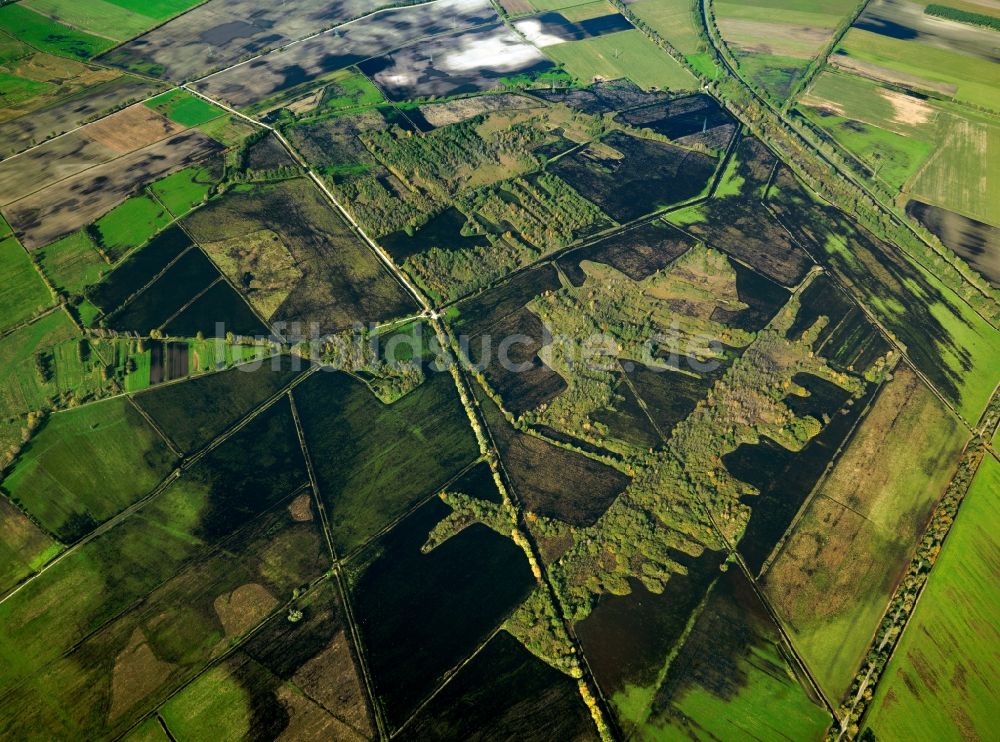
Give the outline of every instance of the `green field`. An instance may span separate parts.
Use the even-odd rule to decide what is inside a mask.
[[[120,41],[124,41],[141,34],[155,25],[200,3],[203,0],[22,0],[24,6],[76,28]]]
[[[637,0],[628,6],[630,11],[646,23],[682,54],[689,55],[698,54],[706,49],[707,45],[703,43],[700,31],[700,23],[696,10],[696,0]]]
[[[897,39],[852,27],[837,47],[856,59],[937,83],[956,86],[954,100],[986,108],[993,111],[1000,111],[1000,65],[969,55],[962,54],[915,41]]]
[[[325,501],[335,548],[345,554],[364,543],[388,523],[440,487],[478,456],[477,446],[457,397],[449,374],[434,373],[418,387],[391,404],[383,404],[366,386],[355,378],[339,373],[318,372],[296,388],[294,394],[321,493]]]
[[[576,41],[548,46],[542,50],[556,62],[564,65],[567,72],[587,84],[597,78],[606,79],[616,79],[627,77],[644,89],[691,90],[697,88],[697,82],[688,72],[637,30],[629,30]]]
[[[875,177],[894,189],[901,189],[931,156],[934,150],[934,144],[915,138],[911,135],[905,135],[852,119],[828,114],[820,114],[815,109],[806,108],[802,111],[807,118],[830,135],[850,153],[870,168]]]
[[[787,56],[741,52],[737,50],[734,54],[743,73],[758,86],[777,99],[786,99],[794,85],[804,74],[809,64],[809,60]]]
[[[153,19],[135,12],[130,11],[120,5],[100,0],[21,0],[24,6],[75,28],[119,41],[124,41],[143,32],[156,23]]]
[[[179,449],[189,453],[196,450],[276,393],[293,379],[304,365],[297,361],[293,367],[291,358],[283,356],[280,361],[276,359],[219,373],[206,374],[185,384],[174,384],[136,396],[134,400],[157,424]],[[189,355],[192,364],[199,363],[202,370],[215,367],[203,358],[207,349],[221,344],[204,342],[194,344]],[[233,346],[223,345],[237,351]]]
[[[996,370],[1000,365],[1000,333],[964,302],[955,297],[950,307],[940,303],[930,305],[931,314],[946,327],[956,344],[953,350],[942,350],[942,355],[953,372],[961,377],[959,413],[971,424],[977,422],[992,395],[997,383]]]
[[[91,738],[105,732],[122,733],[162,699],[194,677],[218,652],[232,645],[291,597],[293,589],[319,577],[327,567],[327,555],[315,518],[302,519],[289,501],[308,481],[287,403],[275,405],[185,473],[184,477],[130,517],[69,556],[0,607],[0,654],[5,670],[0,676],[0,735],[20,738],[30,729],[44,728],[60,738]],[[144,680],[139,685],[104,682],[128,666]],[[137,636],[148,649],[135,655],[124,650]],[[108,658],[112,665],[87,659],[97,656]],[[38,703],[25,706],[25,698],[38,698]]]
[[[328,85],[323,95],[322,100],[318,108],[322,111],[333,111],[354,108],[366,107],[383,103],[385,99],[380,90],[365,76],[357,73],[341,73],[333,78],[332,84]]]
[[[765,0],[761,2],[713,2],[712,7],[720,34],[738,62],[744,75],[756,85],[778,101],[786,99],[797,82],[828,43],[834,29],[856,6],[855,0],[837,0],[831,2],[780,0]]]
[[[245,738],[250,734],[251,720],[254,716],[253,698],[244,685],[254,669],[263,675],[267,671],[251,662],[238,677],[225,666],[217,666],[210,669],[194,683],[164,705],[161,713],[171,732],[177,739],[234,739]]]
[[[1000,589],[996,577],[1000,569],[1000,509],[996,500],[1000,492],[1000,463],[987,453],[964,500],[914,612],[879,683],[865,723],[884,742],[918,739],[952,740],[992,738],[996,728],[996,710],[1000,701],[1000,673],[994,656],[1000,641]]]
[[[454,0],[447,8],[374,0],[0,0],[0,189],[6,196],[0,221],[0,740],[353,740],[509,742],[866,742],[993,738],[999,707],[1000,456],[983,440],[1000,404],[1000,304],[886,209],[926,219],[960,255],[995,248],[990,231],[911,204],[913,198],[1000,225],[1000,48],[983,29],[927,18],[912,0]],[[856,706],[854,689],[929,543],[943,544],[892,659]],[[883,34],[845,29],[864,8]],[[955,487],[970,489],[952,524]]]
[[[204,201],[218,180],[209,169],[203,166],[190,166],[170,175],[150,185],[150,190],[175,218],[185,215],[193,208]]]
[[[32,317],[53,304],[53,297],[32,263],[31,259],[15,238],[11,237],[0,240],[0,300],[0,333]]]
[[[304,119],[320,118],[332,115],[339,115],[344,111],[383,104],[387,101],[381,91],[366,77],[362,74],[348,70],[340,70],[323,78],[323,88],[318,88],[314,85],[307,86],[305,94],[301,86],[294,86],[278,92],[274,95],[246,107],[246,111],[251,114],[259,114],[284,106]]]
[[[900,262],[887,273],[885,266],[898,262],[888,250],[857,232],[843,219],[838,224],[830,223],[819,229],[822,240],[817,246],[825,252],[826,260],[884,325],[904,343],[911,358],[955,406],[961,416],[970,424],[977,423],[996,386],[996,369],[1000,363],[1000,332],[934,275],[915,262],[904,268]],[[778,178],[786,182],[771,191],[772,199],[787,220],[793,215],[780,203],[787,198],[803,207],[811,197],[801,192],[795,197],[786,178]],[[829,215],[812,208],[805,219],[812,221],[814,227],[828,221]],[[935,330],[929,335],[918,329],[921,323]],[[803,220],[802,214],[795,214],[795,219]]]
[[[19,4],[8,4],[0,8],[0,29],[40,50],[59,55],[82,59],[89,59],[114,46],[114,40],[85,33],[56,22]]]
[[[181,89],[174,89],[145,102],[145,105],[159,112],[178,124],[189,127],[195,127],[213,120],[223,115],[224,111],[193,94]]]
[[[866,78],[846,73],[827,70],[816,77],[808,89],[799,99],[799,109],[809,120],[829,134],[850,153],[863,162],[885,183],[894,189],[901,189],[932,155],[941,140],[941,131],[950,117],[933,104],[884,87]]]
[[[922,200],[1000,227],[1000,210],[996,207],[1000,200],[1000,169],[995,166],[1000,153],[1000,123],[969,115],[962,117],[948,115],[943,125],[939,148],[909,186],[909,192]]]
[[[60,551],[60,545],[33,523],[5,497],[0,496],[0,520],[3,524],[0,534],[0,595],[27,576],[36,571]]]
[[[128,199],[95,222],[95,226],[101,238],[99,245],[112,260],[116,261],[133,249],[145,243],[172,221],[170,215],[151,198],[144,193]]]
[[[792,677],[780,675],[785,659],[775,645],[752,646],[745,657],[741,658],[736,671],[745,676],[745,684],[735,697],[721,698],[702,687],[691,690],[675,703],[675,708],[687,717],[697,720],[698,728],[694,738],[705,741],[731,739],[729,735],[740,734],[739,738],[754,739],[777,739],[776,734],[789,740],[819,740],[830,724],[830,718],[822,708],[810,702]],[[646,739],[667,741],[681,738],[668,733],[662,736],[651,734]]]
[[[171,742],[171,739],[164,730],[156,716],[152,716],[130,731],[124,739],[130,742]]]
[[[54,381],[42,382],[35,370],[35,354],[72,338],[77,334],[77,330],[65,312],[57,310],[10,334],[0,338],[0,420],[21,415],[29,411],[43,409],[55,394],[57,388]]]
[[[870,79],[831,68],[827,68],[816,76],[799,101],[804,104],[817,107],[826,104],[838,115],[863,122],[901,134],[933,142],[939,132],[938,119],[942,115],[939,107],[931,101],[926,101],[886,87]]]
[[[50,83],[33,80],[0,71],[0,107],[13,107],[21,103],[44,93],[53,87]]]
[[[37,250],[33,254],[45,275],[56,288],[69,294],[80,294],[86,287],[96,284],[104,273],[110,270],[110,266],[97,251],[92,241],[86,232],[77,232]]]
[[[760,19],[805,26],[833,27],[857,6],[854,0],[724,0],[720,2],[712,2],[719,15],[739,18]]]
[[[968,434],[914,374],[901,369],[886,387],[817,492],[765,576],[765,590],[788,627],[796,645],[829,697],[838,699],[845,693],[864,655],[898,579],[910,559],[929,513],[949,482]]]
[[[32,54],[34,50],[27,45],[13,38],[3,35],[0,38],[0,65],[5,65],[13,61],[19,60]]]
[[[202,0],[106,0],[107,3],[119,6],[128,10],[139,13],[157,20],[163,20],[183,12],[199,4]]]
[[[225,146],[230,147],[240,144],[247,137],[255,131],[251,125],[233,115],[224,115],[213,119],[198,127],[199,131],[214,139]]]
[[[777,627],[768,616],[743,573],[731,566],[712,586],[677,654],[669,663],[662,684],[653,697],[643,703],[652,710],[637,716],[624,712],[625,717],[638,722],[638,732],[628,738],[652,742],[686,739],[693,740],[819,740],[832,720],[823,707],[812,701],[789,665]],[[615,693],[613,703],[620,704],[625,693]],[[639,701],[641,691],[633,690],[634,700]]]
[[[589,4],[587,0],[530,0],[530,5],[540,12],[559,10],[585,4]]]
[[[171,468],[172,458],[158,435],[125,398],[118,398],[53,415],[24,451],[2,486],[4,491],[63,541],[73,541],[129,505],[155,487]]]

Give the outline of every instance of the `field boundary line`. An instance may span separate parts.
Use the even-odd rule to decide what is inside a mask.
[[[423,296],[406,276],[398,270],[384,249],[370,238],[341,204],[323,181],[284,136],[279,129],[240,112],[224,103],[220,102],[201,92],[189,87],[186,83],[183,88],[209,102],[247,121],[252,125],[263,128],[273,133],[280,143],[321,191],[352,230],[387,267],[391,276],[405,288],[426,312],[430,312],[432,308]],[[431,0],[432,3],[440,0]]]
[[[33,12],[58,24],[87,35],[113,42],[116,46],[125,42],[106,35],[100,31],[88,29],[64,19],[46,12],[31,5],[13,0],[10,4],[18,4]],[[51,52],[47,52],[56,56],[62,56]],[[133,11],[138,15],[143,15],[143,14]],[[70,59],[70,57],[62,57]]]
[[[97,57],[106,55],[135,40],[147,35],[179,17],[187,14],[199,7],[208,4],[209,0],[197,0],[194,4],[189,7],[162,20],[155,19],[151,19],[157,22],[152,26],[137,34],[117,43],[87,62],[97,64],[107,69],[112,69],[139,76],[152,80],[158,80],[158,78],[151,77],[143,73],[135,72],[96,61]]]
[[[107,160],[92,163],[83,168],[51,181],[47,181],[41,186],[29,192],[21,194],[15,199],[10,201],[6,201],[2,204],[4,208],[12,206],[32,196],[34,196],[52,187],[72,178],[82,175],[100,166],[111,165],[117,161],[124,158],[163,143],[167,140],[188,132],[196,132],[206,137],[197,127],[189,127],[183,126],[179,131],[175,131],[167,134],[154,141],[144,145],[129,152],[123,152]],[[143,105],[150,100],[164,93],[159,93],[108,114],[108,115],[82,125],[72,131],[78,131],[88,126],[104,120],[128,108],[135,106]],[[61,137],[72,133],[67,131],[65,134],[49,139],[33,148],[31,148],[10,156],[0,161],[0,163],[4,163],[28,152],[35,148],[43,146]],[[116,203],[115,206],[119,205],[130,198],[130,195],[126,195],[122,200]],[[70,232],[55,239],[60,239],[74,232]],[[210,137],[208,137],[211,141],[215,142],[221,146],[222,145]],[[165,177],[172,173],[168,173],[160,177]],[[180,126],[176,122],[170,122]]]
[[[957,139],[957,133],[954,121],[948,121],[946,134],[931,154],[910,176],[904,184],[907,189],[907,193],[915,200],[919,200],[928,203],[939,200],[924,197],[914,191],[919,180],[930,167],[934,163],[941,157],[946,147],[951,146]],[[949,118],[953,116],[950,112],[946,112]]]
[[[390,735],[390,739],[401,733],[444,689],[459,674],[461,670],[479,655],[483,650],[500,632],[504,631],[503,624],[507,621],[506,616],[474,650],[470,655],[442,674],[438,679],[438,683],[414,709],[409,715]]]
[[[204,295],[217,284],[223,280],[222,276],[218,275],[215,279],[197,293],[188,301],[179,308],[175,313],[171,315],[158,326],[157,330],[162,332],[163,328],[182,313]]]
[[[61,414],[69,411],[119,398],[123,396],[133,396],[151,393],[166,387],[198,379],[202,377],[221,373],[250,364],[263,362],[283,353],[272,348],[270,354],[246,360],[221,368],[210,368],[196,373],[192,373],[154,385],[131,391],[125,390],[119,386],[120,391],[113,394],[84,401],[72,408],[64,407],[50,411],[52,415]],[[132,339],[128,336],[117,336],[101,339],[110,341]],[[265,348],[268,346],[253,346]]]
[[[198,566],[198,560],[215,556],[221,553],[230,551],[229,547],[251,527],[267,515],[272,514],[285,507],[297,496],[307,490],[308,484],[302,484],[287,493],[283,497],[260,512],[233,532],[229,534],[215,544],[203,543],[201,553],[179,561],[176,570],[152,586],[149,591],[124,606],[113,615],[106,618],[75,640],[56,657],[43,662],[41,667],[31,675],[25,677],[16,687],[20,687],[39,671],[47,668],[60,659],[70,656],[86,642],[117,621],[146,602],[151,595],[174,579],[190,571]]]
[[[860,0],[850,14],[842,19],[838,26],[833,29],[829,40],[812,59],[803,76],[793,87],[790,91],[781,107],[782,114],[790,110],[797,102],[797,98],[810,86],[813,80],[827,65],[827,60],[841,40],[851,29],[869,4],[869,0]]]
[[[734,132],[724,151],[712,180],[709,190],[705,197],[706,202],[715,198],[718,187],[727,169],[730,162],[735,155],[738,148],[744,137],[744,124],[734,116],[730,115],[734,122]],[[723,107],[719,105],[720,111]]]
[[[617,722],[609,710],[610,706],[592,672],[587,658],[569,620],[565,616],[564,607],[551,583],[546,562],[540,558],[540,552],[535,538],[526,522],[524,506],[519,497],[500,454],[492,430],[482,414],[480,404],[472,390],[478,382],[474,377],[470,379],[462,353],[456,353],[453,376],[468,417],[487,460],[494,476],[503,487],[498,487],[503,502],[511,507],[516,515],[515,529],[523,539],[522,549],[538,564],[540,576],[536,580],[536,589],[540,589],[555,611],[565,634],[566,646],[570,649],[582,672],[582,676],[578,680],[578,695],[591,713],[591,720],[601,739],[606,738],[598,723],[598,717],[607,729],[617,728]],[[595,705],[591,706],[583,694],[583,686],[590,692],[595,700]],[[446,323],[442,332],[447,340],[454,342],[454,338]],[[563,638],[553,631],[549,634],[561,643]]]
[[[757,578],[763,577],[769,570],[772,564],[778,557],[785,544],[812,502],[819,493],[823,485],[839,461],[843,453],[853,440],[857,430],[867,417],[886,382],[883,378],[872,397],[834,453],[820,477],[805,498],[779,540],[772,549],[760,568]]]
[[[830,712],[832,719],[837,720],[832,705],[822,690],[804,659],[799,653],[777,612],[771,604],[764,592],[751,573],[738,549],[738,544],[732,544],[719,526],[711,505],[700,496],[695,499],[703,506],[705,515],[720,542],[728,553],[738,564],[748,578],[754,591],[775,623],[782,638],[800,669],[817,695]],[[821,274],[821,270],[811,269],[801,281],[791,289],[785,306],[799,296]],[[781,313],[779,310],[757,334],[758,338],[779,319]],[[745,348],[741,359],[751,347],[760,341],[756,339]]]
[[[127,306],[155,283],[196,245],[192,244],[185,248],[160,269],[152,278],[140,287],[131,293],[119,304],[109,312],[101,311],[101,318],[113,316]],[[112,268],[107,275],[109,275],[124,264],[124,261],[128,259],[134,251],[130,251],[130,253],[124,257],[116,264]]]
[[[311,363],[308,368],[298,374],[274,394],[252,409],[242,418],[233,425],[189,457],[181,464],[181,468],[186,471],[207,455],[223,444],[234,435],[249,425],[257,416],[276,404],[292,389],[314,373],[318,367]]]
[[[300,446],[306,465],[309,478],[309,484],[319,517],[321,527],[331,559],[331,566],[328,574],[334,575],[344,616],[345,632],[350,638],[348,644],[355,667],[356,674],[363,680],[370,707],[379,737],[387,739],[385,713],[380,698],[375,691],[374,681],[371,675],[364,646],[354,615],[349,593],[342,571],[342,560],[338,555],[334,544],[328,516],[313,466],[311,455],[292,390],[288,389],[287,394]]]
[[[447,326],[440,322],[440,316],[423,294],[395,264],[383,248],[368,236],[334,195],[277,128],[262,123],[227,106],[222,106],[254,124],[274,132],[278,140],[303,168],[355,231],[385,264],[389,271],[407,288],[423,309],[451,366],[454,383],[480,446],[481,453],[487,444],[482,432],[483,427],[473,405],[463,372],[460,360],[452,356],[451,336],[446,330]],[[554,607],[560,614],[560,619],[570,641],[574,654],[583,656],[566,621],[554,591],[543,569],[539,584]],[[589,689],[592,684],[596,689],[597,704],[591,708],[595,726],[602,733],[598,720],[606,725],[606,718],[612,718],[607,710],[607,705],[600,688],[592,679],[592,674],[589,681],[585,678],[580,682]],[[518,519],[517,530],[525,539],[532,558],[539,562],[537,548],[530,533],[524,537],[524,514],[520,503],[509,493],[506,501],[514,507]],[[380,733],[384,733],[385,720],[378,715],[386,713],[379,699],[375,699],[375,711]],[[350,624],[361,648],[360,638],[352,610]],[[366,682],[370,682],[370,677],[363,653],[359,652],[365,672]],[[500,474],[499,467],[493,461],[493,457],[489,457],[491,468],[495,476]],[[342,579],[342,569],[339,560],[334,567],[339,579]],[[499,457],[491,438],[490,449],[499,462]],[[203,94],[199,95],[211,103],[220,104]],[[345,590],[345,606],[350,606]],[[584,657],[583,667],[589,668]]]
[[[252,313],[271,334],[276,337],[271,325],[244,294],[244,292],[238,289],[226,273],[202,245],[201,243],[179,218],[176,222],[178,227],[191,241],[193,247],[199,250],[202,254],[216,270],[220,279],[226,282]],[[166,325],[171,320],[167,320],[161,327]],[[179,312],[169,319],[177,318],[176,317]],[[210,285],[205,291],[212,287]]]
[[[0,333],[0,341],[15,333],[28,327],[60,309],[65,305],[62,301],[49,307],[32,317],[22,321]]]
[[[126,395],[129,405],[138,412],[161,438],[168,448],[175,456],[179,460],[183,460],[183,454],[176,447],[172,439],[168,436],[148,413],[137,404],[131,396]]]
[[[758,276],[788,291],[790,296],[795,295],[798,291],[807,281],[817,267],[823,268],[807,251],[803,251],[812,265],[803,278],[796,286],[787,286],[776,279],[768,276],[742,259],[719,247],[712,241],[694,236],[683,227],[670,223],[672,227],[696,243],[700,242],[709,248],[723,254],[726,258],[740,265],[744,268]],[[779,226],[787,233],[787,229],[779,222]],[[794,244],[798,247],[798,242],[793,240]]]
[[[632,381],[622,366],[621,360],[616,360],[619,366],[619,370],[626,385],[632,393],[643,412],[650,423],[665,445],[668,443],[670,436],[664,434],[660,427],[652,417],[645,401],[638,393]]]
[[[962,259],[946,248],[939,249],[919,234],[909,220],[901,218],[878,199],[852,175],[844,171],[817,147],[777,109],[748,84],[730,60],[731,54],[710,14],[711,0],[697,0],[697,11],[701,29],[705,32],[710,50],[740,88],[750,95],[753,105],[748,105],[744,111],[719,92],[713,95],[738,120],[743,121],[739,114],[748,119],[757,119],[749,113],[766,112],[776,119],[779,129],[786,133],[789,141],[795,141],[817,162],[832,170],[843,180],[872,200],[880,216],[888,216],[893,224],[900,227],[936,255],[945,260],[958,276],[961,284],[967,284],[995,304],[996,300],[978,286],[968,280],[966,271],[978,276]],[[609,0],[614,7],[640,30],[664,52],[701,80],[701,74],[696,72],[680,54],[654,30],[638,21],[622,0]],[[990,320],[968,302],[958,291],[942,281],[942,285],[954,295],[956,300],[992,327],[1000,329],[1000,324]],[[889,244],[907,260],[932,276],[938,275],[907,251],[890,241]],[[782,160],[798,177],[802,168],[796,169],[796,159],[786,155]],[[957,267],[948,257],[956,258],[962,267]],[[702,88],[710,93],[707,83]]]
[[[170,472],[147,494],[101,524],[77,541],[67,545],[63,551],[30,576],[0,597],[0,605],[40,577],[44,573],[83,546],[127,519],[142,507],[154,499],[173,483],[188,469],[234,434],[245,427],[261,413],[270,407],[295,385],[315,371],[316,366],[313,365],[295,377],[281,390],[251,410],[242,418],[198,451],[187,458],[183,458],[175,468]]]
[[[343,562],[349,562],[357,556],[366,548],[378,539],[385,535],[400,523],[435,498],[451,484],[459,479],[480,463],[486,462],[486,458],[480,455],[440,487],[430,490],[428,494],[422,497],[403,512],[395,517],[383,526],[380,530],[346,553],[339,559]]]
[[[369,667],[366,649],[359,630],[351,601],[346,579],[340,560],[334,562],[333,574],[338,586],[346,626],[349,632],[351,640],[348,645],[353,647],[352,658],[356,658],[357,668],[364,682],[369,704],[376,726],[376,730],[379,738],[384,740],[389,738],[384,706],[380,696],[376,693],[374,681]]]
[[[242,650],[243,646],[261,631],[264,626],[280,614],[280,612],[292,606],[297,598],[291,598],[278,606],[253,627],[220,654],[209,659],[199,670],[186,680],[180,683],[151,709],[137,718],[133,724],[114,737],[113,740],[123,740],[146,720],[155,716],[160,719],[161,725],[171,740],[175,739],[160,716],[160,711],[167,703],[194,683],[209,671],[223,662],[237,652]],[[321,575],[313,580],[300,595],[299,598],[310,594],[326,579],[326,575]]]
[[[833,720],[837,720],[836,709],[816,679],[805,660],[793,642],[792,638],[779,614],[773,606],[763,589],[751,573],[739,551],[734,549],[732,553],[755,593],[777,629],[802,677],[806,679],[815,697],[822,701]]]
[[[917,555],[943,501],[958,474],[961,463],[938,499],[917,541],[914,553],[902,571],[887,605],[868,644],[862,666],[874,647],[878,653],[891,641],[892,645],[875,682],[870,686],[873,690],[873,697],[879,683],[884,677],[903,636],[911,621],[943,551],[961,512],[965,500],[986,455],[996,455],[988,446],[984,446],[982,455],[969,476],[968,483],[963,489],[950,524],[941,541],[938,552],[928,567],[925,578],[917,587],[912,608],[904,615],[902,624],[894,636],[891,629],[896,628],[903,605],[898,606],[890,626],[886,629],[881,642],[878,642],[878,635],[889,612],[904,586],[906,577],[915,559],[925,560]],[[849,739],[853,739],[848,730],[849,721],[861,700],[876,666],[876,662],[868,662],[868,669],[841,723],[841,731],[836,738],[838,742],[846,735]],[[977,456],[973,449],[977,444],[977,439],[974,435],[965,445],[960,462],[968,456]],[[867,701],[858,722],[859,728],[873,706]],[[860,667],[851,680],[856,680],[860,672]]]
[[[177,741],[159,711],[159,706],[154,714],[159,725],[169,742],[177,742]],[[136,728],[141,723],[141,720],[136,724]]]
[[[838,287],[865,315],[868,320],[879,332],[892,349],[900,355],[910,368],[939,399],[958,419],[970,432],[975,432],[974,428],[956,408],[952,402],[933,384],[923,371],[911,360],[905,348],[885,327],[878,318],[866,305],[847,283],[832,271],[824,268],[824,272]],[[767,206],[767,208],[778,222],[785,226],[780,216]],[[811,252],[798,240],[794,241],[811,257]]]
[[[306,441],[304,433],[292,392],[288,390],[287,394],[296,431],[309,480],[309,485],[316,504],[321,526],[331,559],[331,564],[336,562],[338,558],[333,543],[325,507],[320,496],[318,483],[315,474],[309,450]]]
[[[65,549],[33,574],[3,595],[0,599],[0,606],[26,587],[34,582],[50,569],[81,548],[88,543],[116,526],[153,499],[179,478],[181,469],[178,467],[169,472],[152,490],[140,499],[96,527],[90,532],[71,544],[67,545]]]

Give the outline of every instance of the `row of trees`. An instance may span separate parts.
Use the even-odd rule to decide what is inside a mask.
[[[853,681],[845,703],[840,707],[838,718],[847,725],[845,731],[849,740],[858,736],[864,715],[874,695],[874,689],[891,658],[900,636],[910,617],[957,515],[961,504],[985,454],[984,444],[976,438],[968,447],[944,495],[936,507],[914,555],[884,614],[865,660]],[[840,733],[833,729],[828,736],[828,742],[837,742]]]
[[[959,22],[983,27],[998,31],[1000,31],[1000,19],[989,15],[960,9],[938,4],[930,4],[924,9],[925,14]]]
[[[851,165],[831,143],[820,140],[810,126],[798,118],[787,119],[769,104],[762,93],[749,87],[742,80],[723,74],[712,81],[697,70],[691,69],[704,85],[758,136],[783,154],[785,160],[813,191],[845,211],[873,233],[900,247],[912,258],[919,261],[986,318],[996,325],[1000,324],[1000,292],[925,229],[912,224],[906,216],[878,200],[855,179],[848,177],[831,177],[831,167],[841,174],[851,172]],[[652,40],[680,63],[686,65],[686,60],[654,29],[635,16],[621,0],[612,0],[613,5]],[[707,31],[714,42],[709,47],[719,67],[735,67],[736,63],[728,51],[718,32],[710,7],[706,19]]]

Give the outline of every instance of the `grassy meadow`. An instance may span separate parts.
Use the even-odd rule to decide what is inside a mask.
[[[150,185],[149,189],[159,202],[163,204],[173,217],[178,218],[186,214],[199,204],[203,202],[211,191],[218,179],[210,169],[203,166],[192,166],[181,170],[166,177]]]
[[[61,545],[36,525],[5,497],[0,496],[0,520],[4,527],[0,531],[0,595],[13,587],[20,581],[40,568],[61,550]]]
[[[94,225],[101,239],[101,247],[116,261],[134,248],[142,245],[170,223],[171,217],[164,209],[146,194],[141,194],[128,199],[96,221]]]
[[[999,643],[1000,597],[996,576],[1000,568],[1000,542],[997,537],[1000,521],[997,498],[1000,493],[1000,461],[987,453],[961,507],[914,612],[877,687],[864,724],[883,742],[924,738],[939,740],[986,739],[994,735],[1000,683],[994,650]]]
[[[203,668],[206,662],[260,622],[292,595],[292,589],[318,577],[326,568],[326,550],[310,509],[296,506],[294,498],[308,481],[287,402],[278,402],[213,451],[133,515],[69,555],[0,606],[0,655],[6,671],[0,675],[0,735],[19,736],[40,725],[59,734],[90,736],[110,727],[124,732],[132,719]],[[122,672],[133,672],[147,679],[146,683],[120,685]],[[108,660],[93,663],[88,656]],[[26,707],[27,698],[40,699]]]
[[[1000,64],[990,63],[976,57],[910,40],[898,39],[852,27],[837,46],[837,52],[845,52],[849,57],[882,68],[882,75],[891,80],[893,71],[927,81],[934,87],[942,84],[954,87],[953,100],[1000,112]]]
[[[973,115],[948,116],[937,150],[909,186],[909,192],[922,200],[996,226],[1000,226],[1000,168],[995,167],[1000,151],[1000,122]]]
[[[92,33],[97,36],[111,38],[117,41],[124,41],[138,35],[165,20],[199,4],[203,0],[23,0],[22,5],[46,16],[60,21],[71,27]]]
[[[875,177],[894,189],[901,189],[934,153],[941,138],[941,130],[948,118],[936,105],[882,86],[875,82],[859,76],[827,69],[820,74],[798,100],[799,110],[814,124],[824,130],[848,151],[871,169]]]
[[[140,34],[154,23],[153,19],[104,0],[22,0],[21,5],[45,16],[62,22],[68,26],[121,42]]]
[[[20,4],[11,3],[0,7],[0,30],[42,51],[78,59],[89,59],[113,47],[116,42],[112,38],[85,33],[53,20]]]
[[[902,570],[906,567],[930,512],[947,485],[968,435],[958,422],[914,373],[903,367],[883,389],[831,471],[820,485],[764,578],[765,589],[805,659],[830,697],[838,700],[846,690],[861,661]]]
[[[78,294],[91,285],[96,284],[111,267],[98,252],[88,233],[82,231],[71,234],[33,252],[42,272],[56,288],[70,294]]]
[[[567,72],[587,84],[595,79],[615,79],[627,77],[644,89],[681,90],[690,90],[697,87],[697,81],[682,67],[661,51],[645,36],[638,30],[629,30],[545,47],[543,51],[556,62],[564,65]]]
[[[54,414],[26,447],[2,485],[4,492],[28,511],[51,532],[66,542],[74,541],[154,488],[170,470],[174,460],[160,437],[125,398],[118,398]]]
[[[784,100],[791,92],[794,86],[828,43],[834,30],[856,7],[855,0],[836,0],[832,2],[785,0],[764,0],[760,2],[713,2],[712,6],[721,36],[736,58],[745,76],[777,100]]]
[[[183,126],[190,127],[200,126],[225,114],[222,110],[199,97],[181,89],[174,89],[146,102],[145,105],[162,114],[171,120]]]
[[[0,307],[0,333],[34,316],[46,307],[52,306],[54,301],[50,291],[36,270],[28,254],[13,237],[0,240]]]
[[[36,370],[36,354],[50,354],[55,357],[52,349],[63,343],[70,341],[77,335],[77,329],[64,311],[58,310],[44,316],[25,326],[0,338],[0,419],[6,419],[46,407],[50,399],[57,394],[60,369],[57,363],[50,377],[43,378]]]

